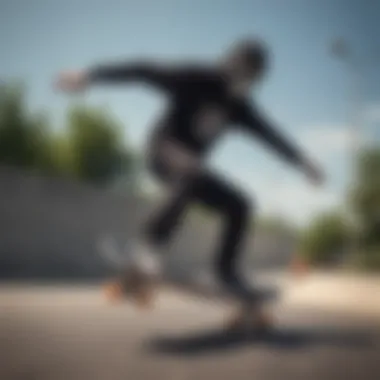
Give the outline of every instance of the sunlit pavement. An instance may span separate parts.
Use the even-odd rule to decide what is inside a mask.
[[[107,380],[130,379],[288,379],[380,379],[380,338],[376,318],[356,315],[327,312],[319,308],[293,306],[289,303],[277,308],[277,327],[272,333],[262,337],[226,336],[221,328],[228,313],[226,309],[213,303],[167,293],[160,295],[155,309],[151,312],[140,312],[126,304],[110,306],[105,303],[99,288],[78,286],[54,287],[26,286],[1,286],[0,287],[0,379],[70,380],[103,379]]]

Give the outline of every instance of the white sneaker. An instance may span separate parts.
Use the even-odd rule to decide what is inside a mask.
[[[155,249],[148,244],[139,243],[134,246],[132,253],[129,256],[129,261],[126,266],[126,269],[130,268],[135,270],[141,273],[144,277],[153,278],[158,278],[161,274],[161,263],[158,256],[158,253],[153,250]]]
[[[115,239],[109,236],[104,236],[99,242],[97,247],[100,255],[109,265],[115,268],[123,270],[127,270],[132,267],[148,275],[156,276],[160,274],[161,270],[161,264],[158,257],[158,253],[154,252],[154,248],[148,244],[140,243],[128,243],[122,250]]]
[[[156,253],[152,249],[150,246],[140,243],[134,247],[133,253],[129,256],[129,262],[123,272],[122,279],[124,295],[127,295],[135,301],[140,307],[147,308],[152,306],[154,295],[161,273],[161,265]]]
[[[116,301],[127,297],[132,299],[140,306],[145,308],[152,305],[154,290],[160,278],[161,272],[161,264],[158,256],[150,246],[142,243],[128,245],[125,250],[126,254],[123,254],[114,240],[108,238],[103,240],[100,249],[103,257],[111,264],[121,269],[122,273],[119,277],[106,285],[106,296],[109,300]]]

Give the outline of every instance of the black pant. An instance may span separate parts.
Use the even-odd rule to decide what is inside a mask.
[[[172,173],[170,169],[156,160],[152,166],[153,172],[159,179],[172,186],[170,199],[163,204],[157,213],[148,221],[145,232],[149,241],[154,244],[162,244],[166,243],[175,229],[176,225],[180,222],[186,208],[190,202],[198,202],[209,207],[223,216],[224,225],[216,255],[216,269],[218,277],[231,292],[244,299],[253,300],[254,294],[238,275],[237,266],[238,255],[240,251],[244,236],[249,226],[251,210],[250,204],[246,197],[229,183],[210,171],[204,171],[191,175],[181,177]]]

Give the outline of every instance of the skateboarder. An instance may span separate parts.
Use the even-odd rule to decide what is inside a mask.
[[[323,179],[322,172],[310,161],[263,116],[256,106],[249,101],[250,92],[264,77],[268,69],[269,52],[260,40],[249,39],[234,44],[220,61],[212,65],[199,64],[167,65],[145,61],[128,62],[95,66],[84,71],[64,72],[59,75],[58,86],[61,90],[75,92],[96,85],[141,82],[160,90],[169,98],[168,107],[154,127],[147,153],[149,169],[167,187],[170,195],[159,211],[148,220],[132,255],[133,259],[125,271],[125,277],[116,283],[119,289],[143,302],[148,300],[154,285],[154,281],[160,274],[159,256],[157,252],[161,250],[179,223],[187,206],[194,201],[203,204],[220,214],[224,223],[215,258],[215,270],[222,286],[249,306],[254,306],[258,295],[245,283],[237,268],[241,245],[252,215],[250,203],[244,193],[204,166],[205,159],[216,142],[227,130],[240,129],[261,140],[276,151],[279,155],[304,173],[314,183],[319,184]]]

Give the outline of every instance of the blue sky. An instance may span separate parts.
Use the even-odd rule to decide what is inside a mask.
[[[380,44],[376,41],[380,33],[380,3],[369,0],[360,1],[342,0],[159,0],[121,1],[113,0],[0,0],[0,79],[24,78],[29,86],[31,108],[46,108],[57,124],[61,123],[61,117],[65,108],[73,99],[52,92],[51,83],[55,74],[62,69],[83,68],[94,63],[140,57],[157,58],[163,61],[177,59],[217,59],[235,39],[249,35],[258,35],[267,41],[273,51],[273,66],[265,84],[256,97],[273,121],[324,165],[330,179],[325,189],[315,190],[307,185],[302,175],[280,162],[276,156],[245,136],[231,135],[219,145],[210,160],[210,165],[230,176],[232,180],[243,185],[251,196],[256,199],[260,213],[275,210],[299,221],[304,221],[321,209],[340,202],[347,179],[347,129],[350,110],[350,72],[343,62],[333,58],[328,52],[328,42],[337,35],[348,39],[358,56],[368,60],[377,53],[380,62]],[[93,104],[107,104],[125,126],[126,135],[135,147],[142,148],[151,124],[165,102],[158,93],[136,85],[122,88],[95,89],[85,95],[87,101]],[[380,140],[379,126],[380,116],[380,71],[373,65],[363,68],[361,84],[362,117],[363,135]]]

